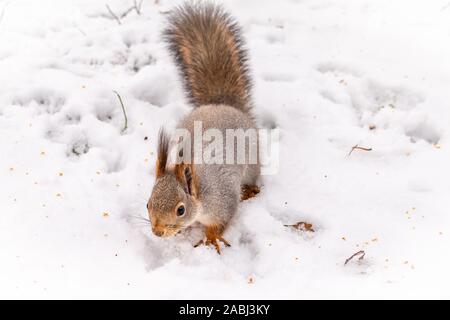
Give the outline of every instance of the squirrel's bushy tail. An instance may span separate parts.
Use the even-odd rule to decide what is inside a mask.
[[[248,70],[246,53],[244,49],[239,27],[229,14],[224,11],[222,7],[209,2],[203,3],[195,2],[190,4],[186,3],[170,13],[168,26],[164,33],[164,38],[168,43],[169,49],[174,57],[184,79],[184,85],[191,102],[196,106],[212,104],[223,104],[235,107],[245,112],[249,111],[251,106],[250,95],[251,84]]]

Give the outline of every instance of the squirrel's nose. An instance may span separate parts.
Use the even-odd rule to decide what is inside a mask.
[[[153,232],[156,236],[161,237],[164,235],[164,231],[155,229],[153,229]]]

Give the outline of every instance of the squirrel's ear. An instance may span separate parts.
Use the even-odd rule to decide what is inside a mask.
[[[165,128],[161,128],[159,132],[158,141],[157,161],[156,162],[156,178],[159,178],[165,174],[168,156],[169,142],[169,138],[164,129]]]
[[[199,183],[198,178],[195,173],[195,166],[192,164],[187,164],[182,163],[175,165],[175,174],[178,181],[182,183],[187,193],[188,193],[195,198],[197,198],[199,189]]]

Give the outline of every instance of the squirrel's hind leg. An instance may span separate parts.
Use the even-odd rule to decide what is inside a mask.
[[[194,247],[198,247],[200,245],[213,245],[215,248],[218,254],[220,254],[221,250],[219,242],[220,241],[227,247],[231,246],[228,241],[224,239],[222,235],[224,230],[224,227],[220,225],[214,225],[212,226],[206,226],[205,229],[205,239],[199,241]]]
[[[260,188],[256,185],[243,185],[241,188],[241,201],[245,201],[246,200],[254,197],[260,192]]]
[[[260,175],[260,164],[254,164],[250,165],[246,168],[244,176],[241,182],[241,190],[240,197],[241,201],[243,201],[254,197],[260,192],[260,188],[258,187],[258,183]]]

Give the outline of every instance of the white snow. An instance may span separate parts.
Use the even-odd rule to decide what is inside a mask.
[[[423,1],[353,0],[226,1],[225,5],[243,27],[248,46],[254,79],[255,112],[263,127],[276,127],[281,129],[280,169],[278,174],[264,177],[261,195],[243,203],[224,236],[233,244],[219,256],[212,248],[191,246],[203,236],[198,228],[169,239],[156,238],[135,216],[146,216],[146,203],[154,181],[155,141],[160,125],[172,126],[190,107],[186,104],[176,70],[160,38],[166,13],[177,1],[144,0],[141,14],[131,11],[119,23],[107,12],[106,2],[118,16],[132,6],[133,0],[4,0],[0,2],[0,214],[0,298],[296,298],[449,298],[450,196],[450,4],[448,0]],[[301,221],[311,222],[316,232],[302,232],[283,226]],[[124,118],[114,89],[122,96],[128,116],[128,128],[123,134]],[[365,258],[344,264],[345,260],[360,249],[366,252]],[[368,151],[356,149],[348,155],[353,145],[373,149]]]

